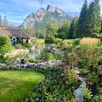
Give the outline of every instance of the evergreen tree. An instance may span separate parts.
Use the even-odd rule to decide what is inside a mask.
[[[0,27],[2,24],[2,19],[0,14]]]
[[[102,32],[102,16],[101,18],[101,34]]]
[[[87,26],[88,32],[90,35],[91,35],[99,33],[101,30],[101,22],[100,13],[100,9],[99,0],[94,0],[96,1],[91,2],[89,7],[87,19],[88,23],[87,21],[88,28]]]
[[[8,21],[6,16],[4,16],[3,22],[3,26],[8,26]]]
[[[87,18],[86,20],[87,16],[88,6],[87,0],[85,0],[85,1],[81,10],[81,11],[78,22],[78,36],[83,37],[83,36],[87,36],[87,28],[86,30],[87,24],[86,22]]]
[[[79,17],[75,16],[72,21],[70,27],[69,34],[68,38],[72,39],[76,37],[78,32],[78,18]]]

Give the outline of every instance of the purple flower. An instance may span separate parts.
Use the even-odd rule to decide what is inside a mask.
[[[40,101],[42,97],[35,96],[34,99],[35,102],[40,102]]]

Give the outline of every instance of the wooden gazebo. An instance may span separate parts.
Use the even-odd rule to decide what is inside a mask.
[[[3,36],[8,36],[11,40],[13,44],[16,43],[20,42],[25,43],[29,43],[30,39],[30,36],[26,34],[26,33],[21,30],[16,28],[4,27],[0,27],[0,35]]]

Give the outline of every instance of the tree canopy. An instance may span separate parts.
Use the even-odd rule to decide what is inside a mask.
[[[77,29],[76,27],[75,21],[76,23],[75,18],[73,20],[71,24],[70,31],[70,36],[72,39],[73,33],[74,31],[74,35],[78,35],[75,37],[86,37],[96,35],[100,33],[101,31],[101,23],[102,25],[101,20],[101,15],[100,10],[101,12],[100,7],[99,0],[93,0],[92,3],[91,1],[89,5],[87,2],[87,0],[85,0],[85,1],[81,10],[77,23]],[[77,33],[76,31],[77,30]]]

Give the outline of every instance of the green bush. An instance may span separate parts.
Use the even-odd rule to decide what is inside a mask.
[[[6,63],[7,59],[2,55],[0,55],[0,63]]]
[[[12,43],[11,45],[11,41],[8,37],[2,36],[0,36],[0,54],[4,54],[11,51],[13,48]]]
[[[56,37],[55,42],[58,48],[60,48],[62,45],[62,39],[58,38],[57,39]]]
[[[17,49],[22,49],[22,45],[20,44],[16,44],[15,47]]]
[[[2,36],[0,36],[0,60],[2,63],[6,63],[7,58],[4,57],[4,55],[8,52],[12,51],[13,47],[11,43],[11,41],[8,37]]]
[[[55,56],[51,53],[47,53],[49,54],[46,56],[48,56],[48,60],[55,60]]]
[[[55,56],[51,53],[47,52],[42,52],[39,59],[42,60],[46,61],[51,60],[55,60]]]
[[[102,96],[102,88],[97,87],[99,88],[97,88],[98,94],[101,94]]]
[[[28,62],[33,63],[35,63],[35,60],[33,59],[28,59]]]
[[[53,38],[50,37],[48,37],[45,39],[45,43],[54,43],[55,42],[55,38],[51,37]]]
[[[30,48],[34,45],[32,43],[29,43],[21,45],[25,48]]]
[[[82,90],[84,97],[84,102],[90,102],[91,98],[91,91],[87,88],[84,86],[83,85]]]
[[[68,34],[65,33],[67,32],[61,32],[58,34],[58,38],[65,39],[69,38],[68,37]]]
[[[99,96],[94,96],[91,102],[102,102],[102,95],[97,95]]]
[[[88,75],[89,71],[88,69],[82,68],[80,70],[81,75]]]
[[[69,48],[67,47],[73,46],[74,42],[74,40],[63,40],[62,42],[62,46],[65,48]]]
[[[96,71],[98,69],[97,62],[101,53],[101,50],[95,45],[96,46],[92,45],[81,45],[76,47],[76,51],[79,57],[79,62],[81,66],[79,67],[85,67],[83,68],[89,69],[89,67],[91,71],[95,70]]]

